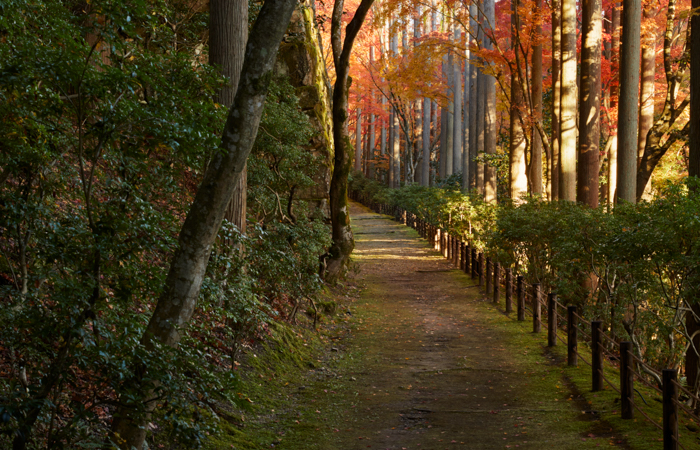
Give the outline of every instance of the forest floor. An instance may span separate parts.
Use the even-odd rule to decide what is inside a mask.
[[[355,267],[345,285],[335,295],[340,307],[335,319],[328,323],[315,348],[320,352],[301,364],[298,374],[285,378],[272,363],[261,363],[277,376],[259,375],[258,392],[250,395],[259,404],[242,427],[231,433],[232,441],[217,437],[209,448],[354,449],[541,449],[581,449],[602,447],[633,448],[660,448],[660,442],[650,443],[650,435],[635,424],[621,427],[612,392],[593,394],[585,381],[591,379],[588,367],[566,368],[564,348],[547,349],[546,333],[533,334],[531,322],[518,322],[514,314],[506,315],[502,307],[491,302],[474,282],[421,240],[415,231],[353,202],[351,212],[356,241],[353,263]]]

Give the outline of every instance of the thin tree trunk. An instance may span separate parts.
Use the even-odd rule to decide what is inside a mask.
[[[577,201],[585,204],[593,208],[597,208],[599,200],[599,153],[600,131],[601,88],[602,24],[602,0],[582,0],[582,28],[583,32],[581,52],[581,79],[579,121],[579,149],[578,172]]]
[[[543,171],[542,150],[543,146],[541,136],[534,125],[531,130],[532,137],[531,142],[532,150],[531,155],[529,185],[531,193],[535,195],[541,195],[543,192],[543,186],[542,175]],[[543,83],[542,64],[542,44],[533,47],[532,62],[532,103],[534,119],[541,122],[542,116]],[[542,28],[539,24],[534,31],[538,40],[542,34]],[[536,11],[542,11],[542,0],[536,0]]]
[[[427,97],[423,99],[423,115],[422,142],[421,181],[421,186],[430,186],[430,133],[431,111],[431,100]]]
[[[354,239],[350,223],[350,217],[348,209],[348,177],[351,166],[351,154],[347,144],[349,140],[347,133],[349,74],[350,56],[355,39],[374,0],[362,0],[353,17],[346,27],[344,40],[341,45],[341,24],[343,13],[343,0],[335,0],[332,18],[331,37],[336,78],[333,93],[333,103],[332,108],[333,116],[334,164],[330,190],[330,207],[333,242],[328,252],[330,256],[327,266],[326,277],[328,281],[335,282],[341,275],[346,266],[354,246]]]
[[[561,0],[552,0],[552,80],[553,86],[551,116],[552,124],[552,154],[548,162],[550,179],[549,181],[550,201],[559,199],[559,158],[561,142],[560,116],[561,100]]]
[[[638,112],[640,69],[641,0],[624,0],[622,15],[622,33],[620,57],[620,91],[618,121],[618,132],[617,191],[616,202],[624,201],[632,203],[636,202],[637,145],[638,125]]]
[[[209,258],[211,247],[217,235],[227,207],[255,140],[278,48],[297,2],[293,0],[267,0],[262,7],[248,40],[243,68],[234,102],[230,110],[220,146],[220,151],[214,153],[180,232],[177,249],[173,255],[162,293],[141,340],[147,350],[152,351],[160,345],[173,346],[177,345],[194,312]],[[140,398],[131,400],[125,397],[119,400],[126,406],[118,407],[111,429],[122,448],[142,450],[144,444],[150,412],[156,407],[155,402],[146,400],[153,397],[153,388],[140,385],[147,376],[147,367],[140,367],[134,372],[140,374],[132,382],[137,393],[140,387],[144,392]]]
[[[561,0],[562,11],[561,16],[561,81],[560,146],[560,165],[559,198],[563,200],[576,201],[576,177],[577,131],[576,127],[577,115],[577,69],[576,46],[576,0]]]

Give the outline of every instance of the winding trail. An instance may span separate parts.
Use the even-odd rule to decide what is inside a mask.
[[[547,335],[535,336],[529,332],[531,324],[510,318],[485,298],[483,292],[464,274],[447,262],[411,229],[373,212],[361,205],[352,202],[350,210],[357,242],[353,258],[358,267],[354,279],[361,291],[354,309],[361,310],[350,348],[362,348],[361,368],[351,373],[355,396],[341,416],[331,449],[419,449],[588,448],[591,440],[583,437],[597,426],[599,445],[609,446],[624,442],[612,434],[599,431],[606,427],[582,414],[580,401],[561,380],[560,367],[553,362],[556,357],[542,349]],[[547,382],[547,390],[537,384]]]

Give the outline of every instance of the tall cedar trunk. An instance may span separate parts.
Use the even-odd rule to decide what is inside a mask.
[[[656,34],[655,29],[651,28],[646,30],[643,39],[643,43],[641,61],[641,76],[639,118],[639,124],[637,146],[637,165],[638,171],[641,164],[646,144],[647,135],[653,124],[654,118],[655,73],[656,63]],[[645,192],[650,188],[650,183],[646,183]],[[648,10],[645,10],[645,17],[648,17]]]
[[[576,201],[576,159],[577,131],[576,127],[577,117],[577,68],[576,45],[576,0],[561,0],[562,11],[561,16],[561,95],[560,122],[560,162],[559,199],[571,201]]]
[[[343,13],[343,0],[336,0],[333,10],[331,32],[331,39],[336,77],[333,93],[332,113],[333,117],[334,157],[334,164],[330,190],[330,207],[333,242],[329,251],[329,259],[326,275],[328,281],[335,282],[342,275],[354,246],[354,241],[348,208],[348,177],[351,167],[352,155],[350,151],[350,141],[347,128],[348,112],[348,93],[350,87],[349,74],[350,56],[355,39],[374,0],[362,0],[353,17],[346,27],[344,41],[341,41],[341,21]]]
[[[478,68],[476,64],[476,57],[470,54],[469,75],[469,129],[469,159],[470,163],[469,180],[469,188],[473,190],[477,189],[478,163],[474,162],[478,155],[478,146],[477,142],[478,138],[477,119],[478,115],[477,108],[479,101],[478,97],[477,84]],[[469,17],[470,15],[469,25],[470,29],[469,40],[472,46],[476,47],[476,38],[475,33],[478,33],[478,27],[476,19],[477,15],[477,6],[473,1],[469,8]]]
[[[688,174],[692,177],[700,177],[700,125],[697,119],[700,115],[700,95],[696,94],[700,92],[700,16],[694,14],[691,19],[690,68],[690,111],[689,158]],[[686,324],[688,333],[694,337],[692,346],[686,352],[685,366],[688,385],[696,393],[700,384],[700,359],[697,352],[700,348],[700,301],[697,297],[691,300],[691,307],[694,314],[686,314]],[[700,8],[700,0],[692,0],[692,9]],[[696,411],[700,410],[700,405],[696,405]],[[696,191],[691,195],[699,195]]]
[[[632,203],[636,202],[637,141],[638,127],[638,112],[640,69],[641,0],[623,0],[622,29],[620,59],[620,91],[618,117],[618,134],[617,187],[616,202],[624,201]]]
[[[173,256],[162,294],[141,340],[147,350],[152,351],[160,345],[176,347],[194,312],[210,254],[210,249],[218,232],[225,213],[255,140],[277,51],[296,4],[296,0],[267,0],[262,7],[248,40],[243,67],[236,95],[225,126],[219,151],[214,154],[179,234],[178,246]],[[147,367],[140,366],[134,371],[137,375],[131,382],[132,392],[142,392],[140,398],[119,398],[123,405],[117,409],[112,426],[114,437],[124,449],[143,449],[150,413],[156,406],[154,401],[144,403],[146,399],[153,397],[153,388],[149,381],[147,386],[141,385],[147,377]]]
[[[231,81],[216,94],[216,102],[228,108],[232,105],[240,77],[248,34],[248,0],[236,0],[232,1],[218,0],[211,0],[210,5],[209,53],[209,63],[221,67],[221,74]],[[225,219],[238,228],[241,233],[246,233],[247,187],[247,168],[244,167],[239,181],[234,191],[233,197],[227,208]],[[226,247],[231,248],[233,244],[232,242],[225,242]]]
[[[415,121],[416,125],[415,134],[416,150],[415,154],[417,159],[416,163],[415,178],[416,183],[422,186],[425,185],[423,178],[424,174],[422,165],[424,150],[424,143],[423,145],[424,134],[423,129],[425,124],[423,112],[423,99],[418,98],[415,103]],[[416,9],[416,15],[414,19],[414,47],[417,46],[417,42],[421,35],[420,23],[421,24],[420,18],[422,10],[420,6]],[[418,165],[418,161],[420,161],[421,165]]]
[[[401,160],[400,156],[401,134],[398,109],[394,107],[393,114],[393,139],[391,152],[392,170],[392,188],[399,188],[401,180]]]
[[[477,67],[477,86],[476,90],[477,94],[476,129],[476,146],[477,156],[483,156],[485,151],[484,147],[485,137],[485,102],[486,98],[485,91],[485,77],[482,67]],[[485,194],[484,183],[485,185],[485,165],[481,162],[477,164],[477,191],[483,197]],[[477,37],[480,49],[484,47],[484,27],[479,24],[478,29]],[[481,24],[484,22],[483,9],[483,0],[479,0],[479,6],[477,23]],[[477,61],[481,64],[481,60]]]
[[[469,63],[470,53],[468,45],[470,40],[468,32],[465,32],[466,51],[464,61],[464,80],[463,103],[463,135],[462,140],[463,144],[462,157],[462,188],[466,193],[470,188],[471,168],[472,164],[470,160],[470,87],[470,65]]]
[[[381,118],[380,141],[380,155],[382,158],[386,154],[387,138],[387,120],[383,117]],[[383,96],[381,101],[382,107],[382,111],[385,111],[386,100]],[[386,179],[383,173],[379,181],[385,183]]]
[[[509,195],[512,200],[518,202],[522,196],[527,194],[528,180],[527,181],[526,146],[525,135],[521,118],[521,112],[524,105],[523,93],[520,82],[518,80],[517,66],[520,58],[516,58],[515,65],[511,66],[511,98],[510,121],[509,182]],[[512,0],[511,29],[511,42],[512,48],[516,55],[520,54],[518,37],[519,17],[518,10],[519,4],[519,0]]]
[[[561,97],[561,0],[552,0],[552,79],[553,87],[551,112],[552,122],[552,154],[550,160],[548,161],[550,178],[549,182],[550,200],[557,200],[559,197],[559,158],[561,141],[560,138],[560,119]]]
[[[355,140],[355,155],[354,168],[357,172],[362,170],[362,126],[361,121],[362,115],[361,108],[358,107],[356,111],[356,117]]]
[[[484,149],[486,154],[495,156],[497,148],[497,125],[496,92],[495,77],[491,75],[486,75],[484,82],[485,107],[484,130]],[[497,202],[497,180],[495,167],[488,163],[485,168],[484,179],[484,200],[487,202]],[[493,36],[496,30],[492,28],[496,25],[495,18],[495,0],[484,0],[484,9],[485,20],[488,36]],[[485,36],[484,48],[487,50],[493,50],[493,43],[489,37]]]
[[[453,173],[457,173],[461,172],[462,166],[462,77],[462,69],[461,71],[462,61],[459,53],[455,49],[451,53],[453,57],[452,71],[453,75],[453,93],[454,97],[453,116]],[[455,45],[458,46],[461,39],[461,31],[458,23],[454,20],[454,37]]]
[[[454,95],[454,80],[452,66],[453,68],[453,55],[451,51],[444,66],[448,82],[446,95],[448,96],[447,119],[447,125],[445,134],[446,150],[445,148],[446,160],[446,177],[451,176],[454,172],[454,131],[455,117],[454,112],[455,108]]]
[[[421,184],[423,186],[430,186],[430,138],[431,106],[431,100],[427,97],[423,99],[423,117],[422,140]]]
[[[446,142],[447,142],[446,136],[447,124],[447,114],[446,109],[441,105],[439,109],[440,115],[440,131],[439,152],[439,175],[442,179],[446,178],[447,170]]]
[[[601,85],[602,27],[602,0],[582,0],[582,28],[583,32],[581,52],[581,78],[579,120],[579,147],[577,201],[588,205],[592,208],[597,208],[599,200],[599,153],[600,131]]]
[[[532,112],[536,121],[542,121],[542,115],[543,81],[542,66],[542,43],[533,47],[532,62]],[[542,176],[543,170],[542,147],[543,149],[542,139],[537,129],[533,125],[531,144],[532,148],[531,157],[529,182],[531,194],[540,195],[543,193],[543,187]],[[542,27],[538,24],[535,31],[538,40],[542,34]],[[542,0],[536,0],[536,11],[542,11]]]
[[[611,57],[612,67],[612,72],[618,75],[618,82],[617,86],[611,85],[611,95],[610,104],[612,109],[618,107],[619,93],[619,68],[620,46],[620,22],[621,15],[619,2],[614,2],[612,8],[611,24],[612,32],[612,53]],[[614,205],[617,187],[617,163],[618,131],[616,127],[611,130],[610,143],[608,150],[608,191],[607,195],[608,203],[608,209]]]

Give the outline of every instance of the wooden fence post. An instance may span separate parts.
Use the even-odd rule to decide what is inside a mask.
[[[633,419],[633,385],[634,375],[632,363],[633,363],[632,354],[633,346],[632,342],[626,341],[620,342],[620,377],[621,407],[621,419]]]
[[[491,290],[491,261],[490,257],[486,257],[486,271],[485,275],[486,279],[486,284],[485,289],[487,296]]]
[[[549,292],[548,297],[548,346],[552,347],[556,346],[557,334],[557,328],[558,318],[556,300],[558,296],[554,293]]]
[[[533,292],[532,308],[533,318],[533,333],[541,333],[541,311],[540,294],[541,288],[539,283],[532,284]]]
[[[497,304],[499,302],[500,292],[500,263],[496,262],[494,265],[493,278],[493,303]]]
[[[678,400],[678,389],[675,383],[677,378],[677,371],[674,369],[665,369],[662,371],[663,393],[663,450],[678,450],[678,408],[676,404]]]
[[[577,307],[570,304],[567,308],[567,332],[568,362],[568,366],[578,366],[577,343],[578,330],[576,326],[576,317]]]
[[[469,243],[465,243],[463,258],[464,258],[464,265],[463,269],[465,273],[465,274],[469,275],[471,270],[470,263],[470,259],[471,252]]]
[[[524,277],[519,275],[517,278],[517,311],[518,321],[525,321],[525,294]]]
[[[479,282],[478,286],[483,286],[484,284],[484,257],[483,252],[480,252],[478,256],[478,262]]]
[[[601,321],[593,321],[591,324],[591,329],[592,363],[591,361],[592,369],[592,391],[601,391],[603,386],[602,373],[602,357],[601,344],[602,346],[600,331],[602,323]]]
[[[505,271],[505,295],[506,299],[505,300],[506,304],[505,309],[506,314],[510,314],[512,311],[512,269],[508,267]]]

